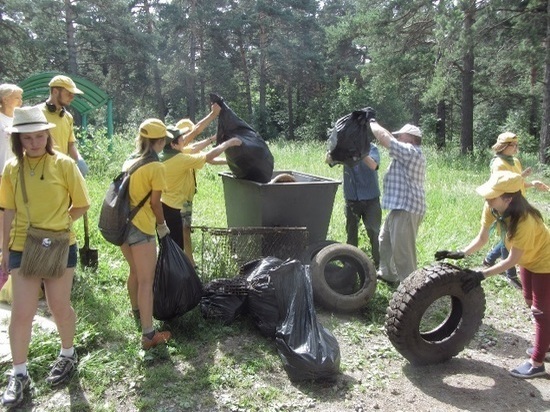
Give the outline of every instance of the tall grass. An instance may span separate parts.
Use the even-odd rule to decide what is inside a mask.
[[[264,410],[263,406],[284,397],[285,378],[272,345],[258,334],[246,321],[224,326],[204,320],[196,309],[170,325],[174,333],[174,341],[165,348],[145,353],[139,350],[139,332],[129,313],[130,307],[126,291],[127,267],[119,249],[104,242],[96,229],[96,225],[100,204],[110,181],[117,173],[124,159],[133,149],[133,139],[116,139],[110,142],[103,136],[81,142],[81,150],[89,162],[91,171],[86,181],[93,201],[90,211],[91,247],[99,249],[99,269],[95,272],[79,269],[73,293],[73,302],[78,314],[77,345],[81,360],[79,377],[71,383],[71,392],[86,392],[86,397],[75,396],[76,410],[115,411],[128,404],[143,411],[168,410],[205,410],[219,403],[228,410]],[[443,248],[452,249],[466,245],[477,233],[483,201],[474,191],[488,176],[488,157],[467,158],[459,156],[453,147],[441,153],[427,147],[425,151],[428,163],[426,188],[428,209],[418,235],[418,257],[420,267],[433,262],[434,251]],[[275,159],[275,169],[298,171],[340,180],[343,169],[339,166],[331,168],[324,163],[324,142],[293,142],[277,141],[269,143]],[[197,175],[198,191],[194,201],[194,226],[227,227],[222,181],[218,173],[227,167],[206,165]],[[366,336],[380,334],[386,306],[392,292],[386,285],[380,284],[366,311],[345,323],[332,317],[328,328],[337,329],[358,345]],[[35,397],[46,399],[51,395],[39,378],[43,376],[59,345],[56,338],[39,331],[31,343],[30,368],[37,387]],[[345,242],[344,204],[341,186],[336,193],[327,239]],[[530,194],[530,199],[543,206],[542,211],[547,217],[546,194]],[[381,148],[380,182],[389,163],[387,151]],[[273,382],[265,381],[259,386],[255,382],[260,371],[274,376]],[[354,359],[343,365],[344,368],[362,367],[367,359]],[[376,356],[396,356],[389,346],[378,350]],[[482,259],[481,254],[467,260],[466,265],[479,265]],[[367,240],[363,230],[359,246],[368,253]],[[83,237],[82,223],[77,222],[75,226],[81,245]],[[197,252],[201,246],[199,236],[194,233],[194,244]],[[524,163],[536,165],[534,158],[524,157]],[[215,399],[213,392],[224,393],[224,400]],[[0,372],[8,369],[10,365],[4,364]]]

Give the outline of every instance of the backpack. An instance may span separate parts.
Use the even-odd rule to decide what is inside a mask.
[[[119,246],[123,244],[125,240],[130,221],[134,218],[140,209],[145,203],[151,194],[151,191],[141,200],[137,206],[132,209],[130,208],[129,187],[131,174],[140,167],[157,159],[152,156],[148,156],[138,161],[127,170],[122,172],[113,179],[107,191],[101,207],[98,226],[100,232],[107,241],[115,245]]]

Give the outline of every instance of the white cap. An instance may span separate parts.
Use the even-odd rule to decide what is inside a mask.
[[[411,124],[406,124],[399,130],[392,133],[394,135],[404,134],[408,134],[421,138],[422,136],[422,132],[418,127]]]

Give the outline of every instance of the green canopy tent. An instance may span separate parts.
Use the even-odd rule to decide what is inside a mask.
[[[81,116],[81,127],[86,131],[88,122],[88,114],[103,105],[107,105],[107,133],[110,140],[113,134],[112,100],[107,93],[103,91],[93,83],[83,78],[73,75],[69,75],[78,88],[85,93],[81,95],[77,94],[71,104],[71,107],[75,109]],[[29,100],[38,97],[45,99],[49,96],[50,90],[48,84],[53,77],[65,73],[55,72],[43,72],[31,76],[19,83],[19,87],[23,88],[23,100]]]

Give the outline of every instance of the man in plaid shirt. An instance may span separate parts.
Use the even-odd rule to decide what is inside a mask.
[[[380,263],[378,277],[386,282],[393,283],[402,281],[417,268],[416,239],[418,230],[426,210],[425,191],[426,160],[421,149],[422,131],[416,126],[408,124],[392,134],[372,119],[370,125],[374,135],[380,144],[388,149],[391,162],[383,180],[382,208],[389,210],[379,236],[380,248]]]

